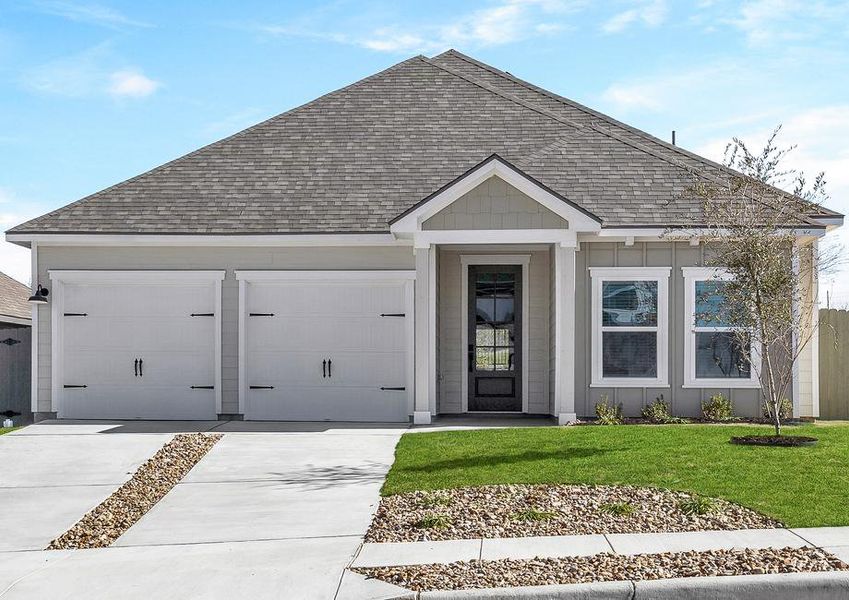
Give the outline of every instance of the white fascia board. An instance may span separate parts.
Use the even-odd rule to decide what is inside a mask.
[[[252,246],[282,247],[291,246],[411,246],[413,241],[400,239],[387,232],[379,234],[302,234],[258,235],[166,235],[114,234],[6,234],[6,241],[19,244],[36,242],[42,246],[159,246],[165,247],[184,246],[224,246],[229,247]]]
[[[316,270],[307,271],[287,270],[270,270],[266,271],[250,270],[236,270],[235,275],[237,280],[242,281],[291,282],[295,281],[310,282],[320,282],[337,283],[341,281],[386,281],[415,280],[416,276],[415,270]]]
[[[690,241],[694,239],[713,239],[722,236],[720,230],[704,228],[682,229],[656,228],[615,228],[603,229],[596,233],[580,233],[577,238],[579,242],[626,242],[630,240],[634,242],[663,242]],[[791,231],[796,237],[820,238],[829,230],[821,228],[798,228]]]
[[[160,283],[180,283],[184,284],[222,281],[227,273],[223,270],[123,270],[119,271],[97,270],[60,270],[50,269],[47,274],[52,281],[75,283],[145,283],[149,284]]]
[[[497,159],[493,159],[467,175],[391,225],[390,230],[393,234],[408,234],[421,231],[421,224],[490,178],[496,176],[533,199],[568,222],[570,231],[598,231],[602,228],[600,222],[590,217]]]
[[[549,244],[554,243],[566,247],[574,247],[577,243],[575,231],[560,229],[513,229],[509,230],[443,230],[421,231],[415,234],[415,248],[426,248],[434,244]]]

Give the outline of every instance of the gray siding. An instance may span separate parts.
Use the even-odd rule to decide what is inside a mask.
[[[579,416],[593,416],[595,404],[603,394],[614,402],[623,404],[626,415],[637,416],[642,408],[661,394],[670,404],[673,414],[681,416],[701,416],[701,400],[721,392],[732,400],[736,414],[743,416],[758,416],[760,412],[760,391],[755,389],[737,389],[683,388],[684,364],[684,283],[681,267],[704,265],[704,246],[693,247],[686,243],[636,243],[632,246],[616,243],[584,242],[576,256],[576,328],[575,332],[576,370],[576,410]],[[669,388],[612,388],[590,387],[591,375],[590,351],[591,335],[591,292],[589,267],[613,267],[617,266],[672,266],[669,285]]]
[[[14,417],[14,422],[30,421],[32,417],[31,410],[31,329],[28,325],[18,327],[2,324],[0,330],[0,341],[13,340],[18,342],[9,344],[0,343],[0,411],[12,410],[21,413],[21,417]]]
[[[408,247],[313,247],[287,248],[249,247],[216,248],[192,247],[58,247],[40,246],[38,250],[38,281],[50,288],[47,270],[52,269],[127,270],[182,269],[211,270],[227,269],[222,288],[222,413],[237,413],[238,405],[238,283],[235,279],[234,270],[333,269],[415,269],[412,250]],[[38,326],[39,412],[51,412],[51,334],[50,305],[39,308]]]
[[[437,413],[457,413],[461,411],[462,364],[461,331],[461,270],[460,255],[509,253],[514,254],[530,254],[529,277],[529,313],[527,319],[529,331],[528,363],[525,367],[525,375],[528,379],[528,410],[532,413],[549,413],[549,321],[550,291],[549,254],[548,250],[526,251],[516,251],[502,246],[497,249],[483,247],[470,251],[440,249],[438,257],[439,272],[438,281],[438,295],[439,317],[437,342],[438,356],[438,398]]]
[[[497,176],[493,176],[464,195],[422,224],[423,230],[551,229],[568,228],[568,222]]]

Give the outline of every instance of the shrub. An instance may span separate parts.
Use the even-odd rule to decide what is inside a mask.
[[[708,400],[701,402],[702,413],[705,420],[716,422],[725,422],[730,421],[734,418],[733,411],[733,407],[730,399],[721,394],[712,395]]]
[[[528,508],[520,511],[514,514],[513,519],[521,521],[542,521],[551,519],[557,516],[557,513],[550,511],[543,511],[532,508]]]
[[[633,505],[627,502],[616,502],[614,503],[606,503],[599,506],[599,511],[601,512],[618,516],[628,516],[632,514],[635,509]]]
[[[419,499],[419,505],[425,508],[432,508],[438,506],[448,506],[451,502],[451,497],[442,493],[426,493]]]
[[[598,423],[602,425],[617,425],[623,423],[622,407],[621,403],[617,405],[613,403],[609,403],[607,395],[602,395],[600,401],[596,403],[595,408]]]
[[[699,496],[693,496],[693,497],[683,500],[678,503],[678,507],[681,512],[688,516],[701,515],[705,515],[716,510],[716,502],[710,498]]]
[[[442,529],[450,527],[453,522],[449,516],[442,514],[435,514],[433,515],[428,515],[423,517],[414,524],[415,527],[421,529]]]
[[[641,413],[642,417],[651,423],[658,424],[668,424],[681,423],[685,422],[682,418],[674,417],[670,414],[668,405],[664,400],[662,393],[661,395],[644,407]]]
[[[779,416],[782,421],[792,417],[793,409],[792,402],[787,398],[783,398],[779,404]],[[763,417],[770,419],[772,418],[772,406],[765,403],[762,406]]]

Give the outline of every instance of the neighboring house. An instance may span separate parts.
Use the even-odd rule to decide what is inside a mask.
[[[757,383],[748,371],[714,367],[730,353],[720,331],[693,327],[693,290],[709,279],[700,236],[702,201],[684,194],[696,173],[723,176],[723,167],[463,55],[450,50],[433,58],[416,57],[190,154],[10,230],[7,240],[33,249],[33,283],[50,289],[49,303],[38,309],[35,406],[39,417],[92,418],[313,420],[428,422],[432,415],[477,412],[551,414],[562,422],[593,413],[595,402],[604,394],[633,414],[660,393],[680,415],[699,415],[701,400],[718,390],[730,396],[739,415],[760,413]],[[817,416],[817,345],[812,344],[801,360],[792,394],[796,416]],[[841,214],[825,210],[803,216],[798,242],[810,249],[828,229],[843,224]],[[684,241],[670,241],[669,228],[690,232]]]
[[[32,414],[30,410],[32,353],[31,346],[31,308],[27,301],[31,293],[28,287],[0,271],[0,414],[9,411],[20,414],[12,416],[15,422],[31,420]],[[7,417],[0,416],[0,422]]]

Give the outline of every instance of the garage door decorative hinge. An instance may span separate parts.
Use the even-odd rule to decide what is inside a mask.
[[[380,316],[383,317],[404,317],[407,315],[404,313],[381,313]]]
[[[66,312],[62,314],[65,316],[75,316],[84,317],[88,316],[87,313],[76,313]]]
[[[214,313],[191,313],[190,316],[193,317],[215,317]]]
[[[12,346],[22,342],[19,340],[14,339],[10,337],[4,340],[0,341],[0,343],[10,346]]]
[[[404,387],[382,387],[384,386],[380,387],[380,390],[385,391],[404,391],[407,389]]]
[[[274,386],[268,385],[253,385],[249,386],[249,389],[274,389]]]
[[[76,385],[72,384],[70,385],[66,384],[62,387],[67,388],[86,388],[89,386],[85,385]]]
[[[275,313],[249,313],[249,316],[254,317],[273,317]]]
[[[190,385],[190,389],[214,389],[214,385],[199,385],[201,386],[196,385],[192,385],[191,387]]]

